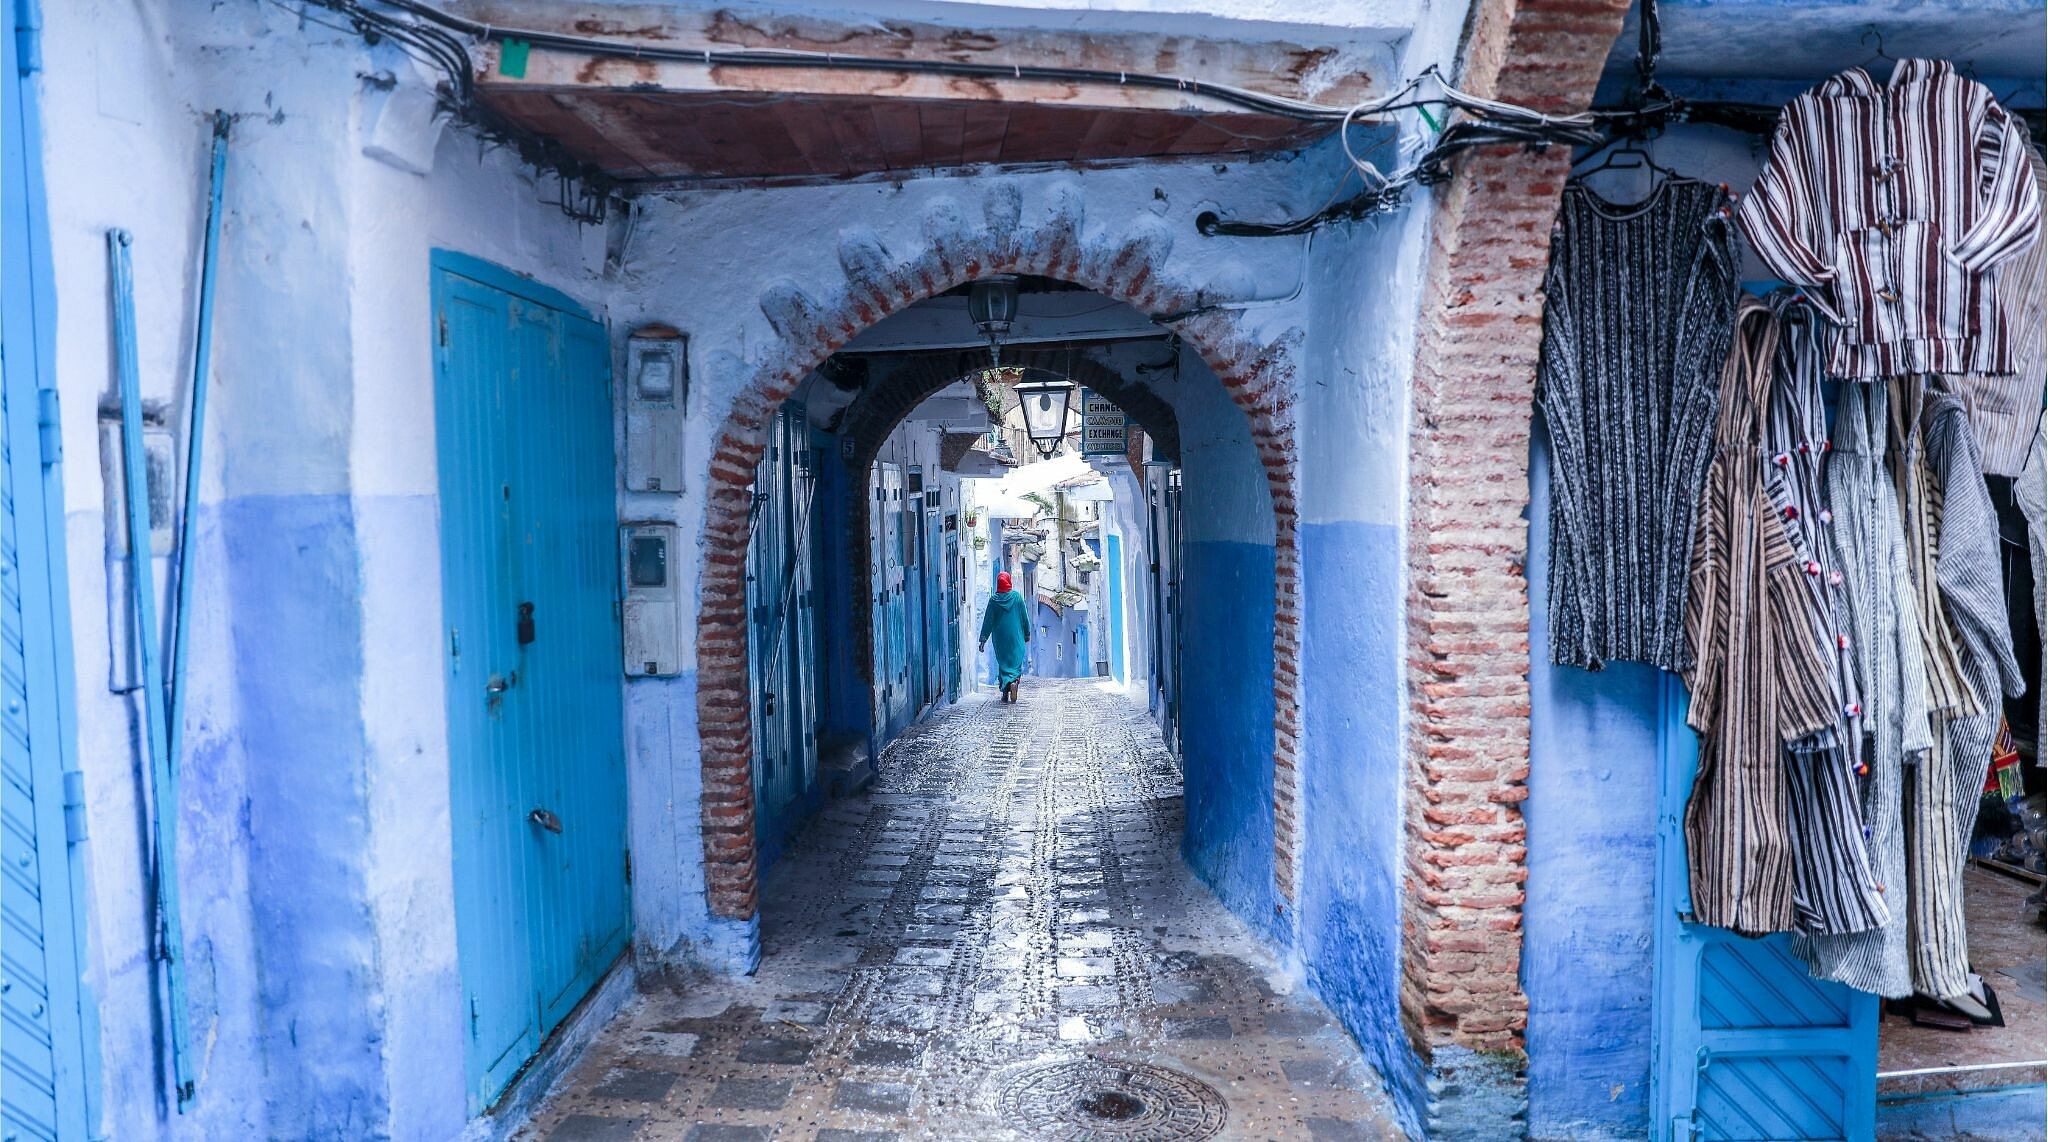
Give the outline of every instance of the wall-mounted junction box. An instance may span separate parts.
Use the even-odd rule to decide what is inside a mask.
[[[647,325],[629,335],[625,383],[626,405],[626,487],[628,491],[681,493],[684,489],[684,443],[689,391],[688,341],[684,334],[666,325]]]
[[[683,642],[683,602],[676,580],[677,569],[676,525],[661,523],[624,524],[620,529],[622,583],[623,668],[627,677],[665,677],[680,674]]]

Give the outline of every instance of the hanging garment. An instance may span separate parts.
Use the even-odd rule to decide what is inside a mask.
[[[1700,735],[1700,761],[1685,820],[1693,910],[1699,922],[1755,934],[1795,928],[1795,879],[1784,746],[1833,728],[1837,714],[1833,663],[1813,635],[1804,570],[1785,526],[1787,518],[1765,491],[1763,437],[1778,325],[1763,303],[1746,297],[1739,308],[1733,349],[1726,359],[1714,453],[1704,489],[1685,620],[1693,663],[1684,676],[1692,696],[1687,720]]]
[[[2035,243],[2043,203],[2016,123],[1982,85],[1963,77],[1945,61],[1901,60],[1883,87],[1861,68],[1846,70],[1796,98],[1781,115],[1766,165],[1737,211],[1742,230],[1763,261],[1786,280],[1800,285],[1838,326],[1827,371],[1842,378],[1885,378],[1914,373],[2009,373],[2015,368],[2006,307],[1988,272]]]
[[[1929,691],[1928,708],[1932,715],[1969,715],[1979,712],[1978,700],[1963,672],[1957,635],[1942,600],[1935,570],[1943,510],[1943,485],[1934,479],[1926,460],[1921,419],[1926,408],[1927,388],[1925,376],[1895,379],[1890,386],[1891,435],[1889,449],[1892,480],[1901,506],[1908,553],[1908,566],[1916,595],[1916,609]]]
[[[1913,989],[1908,957],[1903,787],[1907,762],[1923,757],[1933,744],[1926,703],[1927,689],[1900,511],[1887,460],[1888,393],[1885,385],[1841,385],[1824,482],[1833,521],[1830,530],[1843,575],[1850,619],[1848,639],[1862,700],[1861,801],[1871,862],[1889,914],[1881,926],[1854,934],[1800,934],[1792,946],[1814,976],[1890,997],[1910,995]]]
[[[1929,389],[1921,419],[1928,483],[1939,490],[1934,577],[1971,702],[1969,709],[1935,714],[1934,747],[1906,783],[1907,886],[1911,904],[1909,934],[1915,991],[1940,999],[1960,995],[1970,989],[1962,878],[1969,843],[1999,721],[2001,694],[2019,696],[2026,687],[2013,651],[2003,595],[1996,512],[1981,473],[1981,463],[1963,403],[1949,392]]]
[[[1672,670],[1686,665],[1685,617],[1688,565],[1700,484],[1710,460],[1722,362],[1726,360],[1736,295],[1734,237],[1724,218],[1727,196],[1716,187],[1690,180],[1671,180],[1636,206],[1616,206],[1580,186],[1565,189],[1549,265],[1537,399],[1553,447],[1549,616],[1553,662],[1598,669],[1608,660],[1638,660]]]
[[[2048,386],[2048,352],[2044,352],[2044,324],[2048,324],[2048,243],[2037,239],[2031,247],[1996,270],[1995,289],[2008,317],[2014,371],[2008,375],[1969,373],[1957,378],[1956,391],[1966,404],[1986,474],[2016,476],[2025,465],[2043,407],[2044,386]],[[2048,197],[2048,163],[2029,145],[2024,149],[2038,191]],[[2048,220],[2037,225],[2037,233],[2048,229]],[[2014,120],[2024,138],[2027,132]]]
[[[1779,327],[1763,442],[1765,492],[1786,531],[1801,570],[1803,635],[1829,659],[1831,726],[1784,746],[1796,928],[1804,932],[1847,933],[1871,930],[1890,917],[1870,862],[1855,771],[1862,764],[1863,706],[1848,634],[1852,626],[1846,583],[1831,532],[1835,521],[1823,488],[1823,464],[1831,449],[1822,386],[1822,320],[1813,308],[1783,289],[1770,297],[1771,318]]]
[[[2048,648],[2048,545],[2048,505],[2048,448],[2048,416],[2037,414],[2027,460],[2014,487],[2016,504],[2027,519],[2027,538],[2033,575],[2035,617],[2042,644]],[[2036,727],[2037,735],[2048,736],[2048,684],[2038,685],[2039,699]]]

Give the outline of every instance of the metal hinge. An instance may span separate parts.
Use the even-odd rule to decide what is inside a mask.
[[[623,853],[624,880],[629,887],[632,883],[633,877],[631,854],[629,849]]]
[[[88,820],[86,810],[85,783],[82,771],[74,769],[63,772],[63,809],[67,843],[74,845],[84,843],[88,838]]]
[[[446,348],[449,344],[449,327],[446,315],[438,317],[438,342],[440,346]]]
[[[477,999],[473,994],[469,999],[470,1025],[471,1036],[474,1040],[480,1035],[480,1013]]]
[[[62,442],[60,426],[60,398],[58,390],[51,388],[41,388],[36,391],[37,395],[38,439],[43,467],[55,466],[62,461]]]

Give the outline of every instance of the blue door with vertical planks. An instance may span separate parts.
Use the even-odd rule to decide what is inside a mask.
[[[86,841],[82,777],[75,765],[71,643],[63,539],[61,449],[57,423],[51,266],[43,206],[39,127],[32,76],[40,68],[33,49],[33,10],[23,6],[23,28],[0,38],[0,157],[5,156],[0,178],[0,320],[0,848],[6,863],[0,878],[0,923],[4,923],[4,986],[0,986],[0,1036],[6,1058],[0,1072],[0,1131],[9,1139],[82,1139],[94,1134],[95,1054],[84,980],[83,854]]]
[[[432,260],[446,664],[457,934],[469,1041],[469,1110],[487,1107],[626,947],[629,923],[619,644],[609,349],[604,329],[565,296],[477,259],[438,250]]]
[[[814,558],[818,501],[816,483],[819,468],[803,403],[789,400],[771,423],[767,443],[756,471],[746,579],[751,631],[749,658],[754,743],[753,776],[761,868],[771,865],[803,814],[803,804],[814,784],[817,769]]]
[[[1782,934],[1756,939],[1692,923],[1683,828],[1684,809],[1698,765],[1696,736],[1685,722],[1686,694],[1675,675],[1662,678],[1656,888],[1653,1137],[1662,1141],[1866,1139],[1874,1132],[1877,1025],[1877,997],[1810,977]]]

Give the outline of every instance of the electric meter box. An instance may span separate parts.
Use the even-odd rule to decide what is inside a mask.
[[[677,584],[677,527],[671,523],[624,524],[620,530],[620,564],[623,576],[621,613],[624,674],[629,677],[670,677],[680,674],[683,613],[682,599]]]
[[[689,383],[687,336],[667,325],[648,325],[634,331],[628,338],[625,384],[626,486],[627,491],[681,493],[684,489],[684,444]]]

